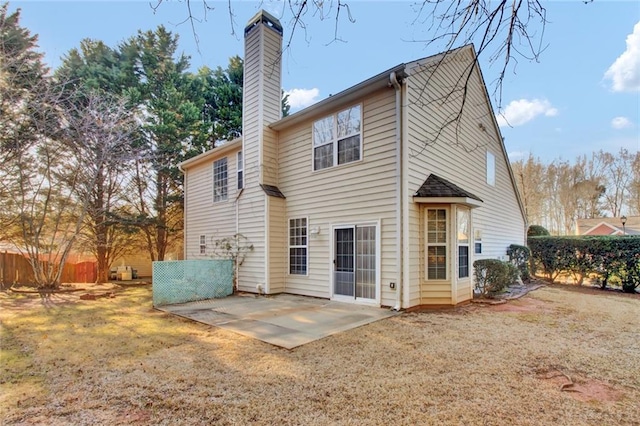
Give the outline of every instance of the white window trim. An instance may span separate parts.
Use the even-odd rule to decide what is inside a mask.
[[[293,277],[302,277],[309,276],[309,253],[310,229],[309,220],[308,216],[302,216],[298,217],[291,217],[287,219],[287,248],[288,246],[287,255],[287,275]],[[295,220],[297,219],[305,219],[306,221],[307,234],[306,245],[291,245],[291,220]],[[291,248],[306,248],[306,274],[291,274]]]
[[[213,202],[216,203],[223,202],[228,200],[228,190],[229,176],[228,172],[229,170],[227,157],[223,157],[214,161],[212,166],[213,182]],[[224,160],[225,161],[226,175],[225,188],[225,192],[223,197],[221,194],[220,199],[216,200],[216,164]]]
[[[312,141],[311,172],[321,172],[339,167],[355,164],[363,161],[364,154],[363,150],[364,130],[364,119],[363,121],[364,108],[362,103],[357,103],[345,108],[343,108],[331,114],[326,115],[312,122],[311,127]],[[337,129],[338,124],[337,115],[342,112],[358,106],[360,107],[360,132],[351,134],[338,139],[337,134],[338,134]],[[341,164],[338,164],[338,141],[357,135],[358,133],[360,135],[359,142],[360,159]],[[314,132],[313,127],[316,122],[324,119],[328,117],[334,117],[333,124],[333,133],[331,141],[321,145],[316,146],[313,140],[314,136]],[[333,144],[333,165],[331,166],[315,170],[315,148],[321,147],[329,144]]]
[[[355,222],[331,224],[329,268],[329,299],[334,300],[363,305],[376,306],[380,306],[381,302],[381,277],[382,273],[381,268],[381,220],[372,221]],[[333,278],[334,266],[333,261],[335,258],[335,229],[348,228],[364,227],[365,226],[375,226],[376,230],[376,284],[376,299],[368,299],[342,296],[334,294],[334,285]]]
[[[475,255],[482,254],[482,230],[478,229],[474,231],[474,253]],[[476,250],[476,244],[480,244],[480,250],[478,253]]]
[[[237,190],[244,188],[245,179],[244,170],[244,155],[243,151],[239,151],[236,155],[237,166],[236,179],[237,186]],[[240,184],[240,180],[242,180],[242,184]],[[242,179],[239,178],[242,176]]]
[[[450,279],[451,251],[450,246],[452,239],[450,227],[451,219],[451,208],[447,206],[430,206],[423,209],[424,231],[424,280],[431,282],[448,282]],[[428,243],[428,220],[427,216],[429,210],[445,210],[446,214],[445,224],[446,236],[446,241],[443,243]],[[430,246],[437,247],[445,247],[445,253],[446,257],[445,264],[445,279],[430,279],[428,269],[429,264],[428,259],[428,249]],[[456,258],[457,256],[457,249],[456,251]]]
[[[491,186],[495,186],[496,182],[496,156],[491,152],[487,150],[486,155],[486,180],[487,184]]]
[[[456,206],[456,276],[458,280],[465,280],[469,279],[472,271],[471,259],[472,261],[471,242],[471,209],[463,207]],[[466,243],[462,242],[462,244],[458,238],[458,216],[459,212],[465,212],[468,216],[468,228],[467,241]],[[459,247],[467,247],[467,276],[463,277],[460,277],[460,262]]]
[[[199,254],[201,255],[205,255],[206,253],[206,235],[200,235],[199,238]]]

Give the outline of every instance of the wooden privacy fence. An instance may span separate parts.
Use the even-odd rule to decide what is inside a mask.
[[[0,286],[3,288],[8,288],[12,285],[32,285],[35,281],[33,271],[29,261],[24,256],[14,253],[0,252]],[[72,264],[68,263],[64,264],[60,282],[95,282],[97,277],[97,267],[95,262],[81,262],[83,263]],[[45,267],[47,262],[43,262]]]

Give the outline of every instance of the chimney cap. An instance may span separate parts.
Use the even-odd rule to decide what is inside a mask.
[[[247,25],[244,30],[245,36],[256,26],[261,23],[266,23],[267,27],[271,28],[279,34],[282,35],[283,33],[283,28],[278,19],[264,10],[260,10],[257,14],[248,21]]]

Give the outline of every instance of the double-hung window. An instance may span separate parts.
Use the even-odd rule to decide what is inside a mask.
[[[307,275],[308,247],[307,218],[297,218],[289,220],[289,273],[295,275]]]
[[[244,167],[243,156],[243,152],[241,151],[237,153],[237,188],[238,190],[243,188],[244,181],[243,176]]]
[[[457,236],[458,258],[458,278],[465,278],[469,277],[469,251],[470,229],[470,209],[458,207],[457,210]]]
[[[227,157],[217,160],[213,164],[213,192],[214,194],[213,201],[216,202],[227,200],[227,181],[228,177],[227,172]]]
[[[447,209],[427,209],[427,230],[426,234],[427,246],[427,280],[443,280],[447,279]]]
[[[320,170],[338,165],[360,160],[362,156],[362,142],[361,131],[362,123],[361,106],[357,105],[349,108],[316,121],[313,125],[313,170]]]
[[[204,235],[200,235],[199,240],[199,253],[202,255],[206,254],[206,236]]]

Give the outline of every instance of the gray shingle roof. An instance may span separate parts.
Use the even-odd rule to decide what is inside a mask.
[[[278,187],[272,185],[260,184],[260,186],[267,195],[271,196],[285,199],[286,198],[282,192],[280,191]]]
[[[480,198],[469,192],[464,190],[456,185],[440,177],[433,174],[430,174],[422,185],[414,195],[414,197],[440,197],[471,198],[476,200],[482,202]]]

